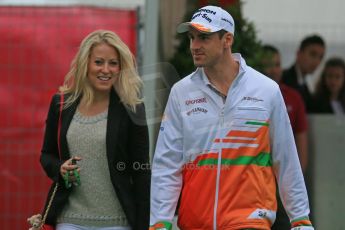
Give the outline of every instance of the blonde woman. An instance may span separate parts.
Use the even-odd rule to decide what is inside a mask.
[[[64,84],[60,89],[60,93],[52,98],[46,123],[46,127],[41,157],[41,163],[48,176],[55,182],[59,182],[59,186],[48,214],[46,223],[56,226],[56,230],[77,229],[100,229],[109,230],[148,229],[149,223],[149,201],[150,179],[148,132],[146,123],[145,110],[140,94],[142,83],[136,71],[134,57],[126,45],[113,31],[99,30],[91,33],[83,40],[66,76]],[[59,139],[62,159],[60,161],[57,140],[60,101],[63,94],[63,110],[61,116],[61,131]]]

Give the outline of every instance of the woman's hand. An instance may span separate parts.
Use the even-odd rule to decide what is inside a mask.
[[[81,158],[77,156],[73,157],[63,163],[60,168],[60,173],[63,178],[67,172],[69,175],[69,176],[68,180],[72,182],[76,181],[76,179],[73,172],[75,168],[76,170],[77,168],[77,172],[80,173],[80,167],[75,163],[73,162],[79,161],[82,159]]]

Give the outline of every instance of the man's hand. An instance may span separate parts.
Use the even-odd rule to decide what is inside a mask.
[[[164,221],[160,221],[162,222],[158,222],[149,228],[149,230],[171,230],[172,228],[172,224],[170,222]]]

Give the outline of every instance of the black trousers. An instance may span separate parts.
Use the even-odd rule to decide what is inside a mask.
[[[271,229],[274,230],[290,230],[291,228],[291,226],[289,218],[286,213],[285,209],[283,205],[279,195],[278,196],[278,192],[277,195],[278,209],[277,211],[276,220],[273,225]]]

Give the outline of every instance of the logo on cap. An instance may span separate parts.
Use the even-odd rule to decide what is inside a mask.
[[[191,26],[198,30],[202,32],[206,32],[210,33],[219,31],[224,30],[234,34],[234,23],[233,19],[229,13],[223,9],[219,7],[213,6],[205,6],[194,13],[190,22],[181,23],[177,28],[177,33],[183,33],[188,31],[190,26]]]

